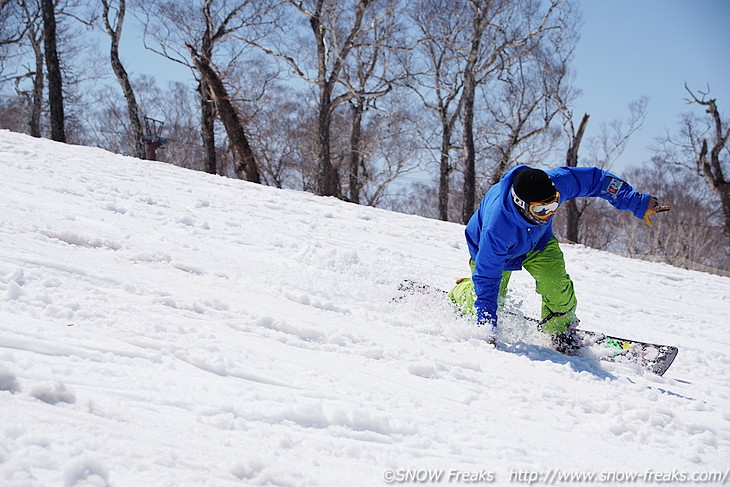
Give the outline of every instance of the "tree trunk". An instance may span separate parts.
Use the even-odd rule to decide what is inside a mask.
[[[361,144],[362,136],[362,122],[364,110],[364,104],[362,100],[358,100],[351,105],[352,111],[352,128],[350,140],[350,149],[349,160],[350,172],[349,176],[350,194],[350,199],[353,203],[360,204],[360,192],[362,187],[362,183],[359,170],[362,164]]]
[[[334,87],[340,75],[347,58],[354,46],[356,37],[360,33],[365,11],[371,3],[371,0],[357,0],[352,26],[343,38],[342,45],[338,45],[338,35],[333,36],[334,45],[328,44],[327,37],[328,30],[323,24],[323,16],[333,15],[337,8],[330,10],[329,2],[318,0],[312,12],[308,13],[310,25],[315,38],[317,57],[317,83],[319,88],[318,143],[318,195],[329,196],[341,197],[341,192],[339,175],[331,160],[330,131],[332,112],[338,104],[346,101],[348,97],[339,97],[333,101],[332,96]]]
[[[723,208],[724,222],[724,231],[726,239],[727,245],[730,246],[730,182],[724,182],[719,185],[719,192]]]
[[[29,132],[31,136],[41,138],[41,127],[40,123],[41,119],[43,101],[44,79],[44,61],[43,50],[41,44],[41,38],[37,37],[33,23],[29,23],[29,36],[35,55],[35,76],[33,80],[33,93],[31,103],[31,107],[29,123]]]
[[[119,57],[119,46],[126,8],[125,4],[125,0],[119,0],[118,14],[116,28],[113,28],[109,19],[109,5],[108,0],[102,0],[104,12],[104,22],[107,32],[111,38],[110,59],[112,68],[122,89],[127,105],[127,110],[132,134],[133,150],[135,157],[142,159],[146,158],[146,153],[139,107],[128,74],[123,66]]]
[[[217,174],[217,157],[215,143],[215,107],[211,92],[209,87],[205,80],[201,80],[198,85],[198,92],[200,97],[201,107],[201,136],[203,143],[205,155],[204,169],[206,173]]]
[[[580,238],[580,213],[575,199],[569,201],[565,204],[566,212],[566,236],[569,241],[575,243],[581,243]],[[577,167],[578,161],[578,152],[589,118],[589,114],[584,114],[578,130],[572,137],[571,144],[568,149],[566,159],[566,165],[570,167]]]
[[[463,125],[464,135],[463,139],[464,149],[464,170],[463,195],[464,199],[462,211],[461,223],[466,225],[474,212],[476,205],[476,184],[475,161],[475,149],[473,129],[476,83],[473,72],[467,70],[464,81],[463,102]]]
[[[512,155],[515,149],[520,144],[520,135],[524,121],[524,120],[512,129],[509,140],[505,147],[501,149],[501,155],[493,172],[489,181],[490,187],[498,183],[507,171],[510,165],[512,159]]]
[[[719,197],[722,206],[724,222],[724,232],[726,240],[726,244],[730,247],[730,182],[725,179],[719,159],[720,153],[724,147],[730,133],[730,127],[723,137],[722,133],[719,115],[715,106],[711,106],[707,111],[718,121],[717,139],[714,144],[712,151],[708,151],[708,143],[706,139],[703,140],[697,163],[711,189],[716,192]]]
[[[310,19],[310,25],[314,34],[317,46],[317,54],[319,97],[317,135],[318,165],[317,180],[317,194],[324,196],[334,195],[330,154],[330,139],[329,135],[330,121],[331,86],[326,81],[327,76],[326,49],[324,41],[324,30],[322,26],[322,20],[319,16],[322,11],[323,1],[319,0],[314,14]]]
[[[704,99],[710,92],[702,93],[701,100],[685,83],[685,88],[693,99],[688,102],[700,104],[705,107],[705,112],[710,115],[714,134],[713,149],[709,149],[707,139],[703,139],[697,156],[696,163],[698,172],[703,175],[708,185],[719,197],[723,211],[726,252],[730,251],[730,181],[725,176],[720,158],[721,153],[726,147],[730,138],[730,127],[723,123],[717,106],[716,99]]]
[[[56,40],[56,32],[55,9],[53,0],[42,0],[42,6],[44,29],[45,43],[45,57],[49,87],[50,122],[51,128],[51,136],[52,140],[60,142],[66,142],[65,127],[65,121],[63,101],[63,84],[60,64],[57,51]]]
[[[331,143],[330,136],[331,114],[331,103],[330,96],[331,88],[327,86],[320,86],[320,98],[318,124],[317,130],[318,132],[318,195],[340,197],[339,184],[339,174],[332,164],[331,159]]]
[[[477,83],[477,74],[481,48],[482,37],[488,25],[487,19],[493,5],[489,2],[471,2],[473,11],[471,39],[469,52],[465,63],[461,104],[463,120],[464,169],[462,223],[467,224],[476,207],[476,159],[474,137],[474,112]]]
[[[451,147],[451,126],[446,120],[442,120],[442,135],[440,161],[439,194],[438,201],[439,220],[448,221],[449,197],[450,190],[449,183],[450,174],[452,169],[449,154]]]
[[[209,59],[200,56],[192,46],[188,45],[188,49],[196,69],[208,85],[218,113],[226,131],[236,159],[236,173],[240,178],[257,183],[261,182],[258,166],[244,130],[243,126],[220,77],[211,66]]]
[[[715,100],[710,100],[708,112],[712,115],[715,125],[715,142],[710,153],[710,171],[717,187],[717,192],[720,198],[723,207],[724,223],[724,230],[727,244],[730,248],[730,181],[725,177],[720,159],[720,154],[726,146],[730,135],[730,129],[721,122],[720,114],[716,106]]]
[[[223,173],[223,168],[217,168],[217,157],[215,141],[215,125],[216,109],[211,87],[204,77],[199,83],[198,89],[201,99],[201,137],[203,141],[205,156],[205,172],[212,174],[216,174],[219,170]],[[213,53],[213,48],[215,41],[215,32],[216,30],[211,12],[212,0],[205,0],[203,6],[203,14],[205,21],[205,28],[201,40],[201,55],[204,59],[211,60]]]

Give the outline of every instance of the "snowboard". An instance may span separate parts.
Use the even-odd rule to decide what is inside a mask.
[[[641,367],[661,376],[669,369],[678,353],[678,348],[670,345],[663,345],[616,337],[581,329],[576,331],[582,342],[581,348],[594,347],[600,347],[600,351],[596,353],[598,359],[640,365]]]
[[[597,332],[577,328],[576,333],[582,342],[576,355],[595,358],[602,360],[620,363],[635,364],[655,374],[662,376],[672,364],[678,353],[678,348],[670,345],[663,345],[611,336]],[[447,292],[430,285],[411,280],[405,280],[397,287],[401,294],[393,299],[393,301],[401,301],[409,295],[419,294],[440,296],[447,297]],[[541,321],[535,318],[525,317],[528,321],[538,323]]]

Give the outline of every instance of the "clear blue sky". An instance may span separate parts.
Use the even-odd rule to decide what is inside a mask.
[[[641,130],[633,136],[625,151],[614,167],[618,173],[622,167],[650,160],[652,154],[650,148],[656,137],[676,128],[679,114],[688,111],[703,112],[698,107],[687,105],[684,83],[696,90],[711,88],[711,96],[717,99],[721,111],[730,119],[730,0],[577,0],[585,18],[575,58],[576,84],[583,92],[577,103],[575,113],[578,120],[584,112],[591,115],[586,136],[594,134],[601,123],[628,117],[628,102],[643,95],[650,97],[646,121]],[[134,74],[146,73],[154,75],[164,85],[170,79],[186,80],[192,78],[188,70],[140,48],[141,32],[132,28],[123,35],[122,57]],[[584,165],[591,162],[582,158]]]
[[[575,61],[577,73],[576,84],[584,93],[577,102],[576,119],[588,112],[591,116],[587,136],[597,129],[599,124],[616,118],[626,119],[628,114],[627,103],[645,94],[650,97],[646,121],[641,129],[632,139],[615,167],[619,172],[621,167],[649,160],[652,154],[648,147],[668,129],[675,130],[679,113],[690,111],[702,114],[701,107],[686,104],[685,82],[695,90],[705,90],[709,83],[712,98],[717,98],[720,111],[730,118],[730,0],[583,0],[578,3],[583,11],[584,21]]]

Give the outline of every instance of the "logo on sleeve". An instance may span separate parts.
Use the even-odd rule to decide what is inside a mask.
[[[610,194],[614,198],[616,197],[619,191],[624,184],[625,183],[621,180],[617,178],[612,178],[610,181],[606,190],[606,192]]]

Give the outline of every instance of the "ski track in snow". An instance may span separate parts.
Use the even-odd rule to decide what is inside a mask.
[[[624,258],[578,246],[563,246],[580,302],[579,314],[586,329],[679,346],[680,354],[664,379],[625,365],[563,356],[546,349],[543,337],[516,319],[506,321],[499,350],[487,347],[482,330],[454,314],[438,296],[417,296],[391,303],[401,279],[411,278],[445,288],[469,271],[462,226],[353,205],[300,192],[283,191],[155,163],[0,131],[0,246],[0,486],[265,485],[293,486],[382,485],[384,469],[436,469],[496,472],[498,484],[508,483],[511,470],[614,471],[726,471],[730,454],[730,330],[730,279]],[[513,274],[509,302],[533,317],[540,307],[530,276],[522,272]]]

